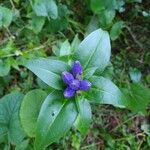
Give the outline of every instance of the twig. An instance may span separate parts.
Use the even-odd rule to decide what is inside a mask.
[[[143,49],[143,45],[137,40],[135,36],[131,30],[131,28],[127,26],[124,27],[128,30],[128,31],[136,44],[142,49]]]
[[[8,39],[12,39],[10,38],[15,39],[15,36],[13,35],[12,34],[9,29],[9,28],[6,27],[6,29],[8,33],[10,36],[11,37]]]
[[[86,149],[100,144],[102,142],[96,142],[98,143],[94,143],[80,148],[83,149],[81,150]]]
[[[13,9],[15,9],[15,6],[12,0],[10,0],[10,4],[11,3]]]
[[[136,117],[138,115],[135,115],[129,118],[123,122],[119,124],[119,125],[112,129],[112,131],[117,129],[123,125],[124,124]]]

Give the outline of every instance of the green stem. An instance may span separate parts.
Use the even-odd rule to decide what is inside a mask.
[[[42,45],[41,46],[34,48],[24,52],[24,53],[17,54],[15,53],[2,56],[1,57],[1,58],[5,58],[17,56],[23,55],[27,53],[41,49],[45,47],[46,46]]]

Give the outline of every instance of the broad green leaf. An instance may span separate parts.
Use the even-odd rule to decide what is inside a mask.
[[[8,75],[8,74],[10,70],[10,63],[9,65],[8,61],[4,61],[0,59],[0,77],[2,77]]]
[[[89,129],[92,117],[91,108],[91,107],[88,101],[84,98],[80,98],[76,99],[76,102],[79,113],[75,123],[75,127],[82,133],[84,134],[87,133],[88,129]]]
[[[104,28],[105,30],[105,28],[109,28],[110,27],[112,23],[116,13],[115,14],[115,10],[104,10],[100,12],[98,16],[100,22],[100,26]]]
[[[71,53],[71,48],[70,44],[68,40],[64,41],[66,42],[63,42],[60,48],[60,51],[59,56],[64,56],[72,54]]]
[[[61,73],[64,71],[66,71],[70,69],[70,67],[65,63],[61,61],[52,59],[38,58],[40,59],[35,59],[27,61],[24,65],[25,66],[41,79],[43,81],[50,86],[54,88],[59,90],[62,89]]]
[[[42,29],[44,25],[45,21],[45,17],[37,16],[33,14],[31,17],[30,25],[29,28],[35,32],[33,33],[37,33],[36,34],[40,32]]]
[[[25,136],[25,134],[21,126],[21,124],[19,118],[19,111],[21,103],[23,98],[23,94],[19,93],[20,92],[16,92],[7,95],[0,99],[0,142],[2,138],[3,139],[7,140],[10,143],[15,145],[21,142]]]
[[[54,54],[58,57],[62,57],[62,59],[65,55],[67,57],[72,53],[71,46],[68,40],[63,41],[65,42],[58,41],[57,44],[52,47],[52,50]]]
[[[78,34],[76,34],[71,44],[71,51],[74,52],[76,51],[80,43],[80,39],[78,38]]]
[[[90,101],[94,103],[105,104],[110,104],[118,107],[122,107],[122,108],[127,106],[127,101],[125,97],[122,93],[117,86],[108,79],[101,77],[94,76],[90,78],[90,82],[92,83],[92,87],[91,88],[87,94],[87,97],[86,98]]]
[[[117,39],[119,36],[121,32],[121,30],[124,26],[124,22],[123,21],[119,21],[115,23],[112,27],[110,33],[111,40],[113,40],[113,41]]]
[[[24,129],[28,136],[33,137],[35,137],[35,132],[37,120],[40,110],[41,106],[47,95],[47,93],[39,89],[36,89],[31,91],[26,94],[21,105],[20,114],[21,123]]]
[[[133,82],[140,82],[142,75],[140,71],[139,70],[135,68],[136,69],[130,69],[129,73],[130,77]]]
[[[91,8],[94,13],[98,13],[103,10],[106,9],[109,11],[110,10],[114,10],[118,8],[117,1],[115,0],[91,0],[90,4],[91,6]]]
[[[74,56],[74,60],[79,60],[83,66],[85,70],[92,67],[97,67],[98,69],[98,71],[102,71],[107,65],[109,61],[111,52],[110,41],[109,36],[107,32],[102,30],[103,29],[98,29],[87,36],[80,44],[77,51],[75,51]]]
[[[104,0],[91,0],[90,4],[91,6],[92,11],[95,13],[97,13],[104,9],[105,9],[105,4]]]
[[[64,100],[64,98],[61,92],[56,91],[54,92],[53,92],[47,97],[42,105],[39,116],[37,122],[37,126],[35,144],[35,148],[38,150],[40,150],[52,143],[55,142],[65,135],[68,130],[70,129],[74,122],[77,116],[77,111],[76,106],[73,100]]]
[[[7,28],[11,23],[13,16],[12,11],[9,9],[5,7],[0,6],[0,29],[2,27],[6,27]]]
[[[131,83],[131,86],[129,90],[125,90],[123,91],[128,99],[128,108],[135,112],[141,112],[145,113],[146,112],[146,108],[149,102],[150,98],[150,89],[146,87],[145,87],[141,84],[137,83],[133,83],[132,85]]]
[[[56,4],[54,0],[36,0],[33,6],[33,8],[37,16],[42,16],[49,17],[53,19],[56,19],[58,16],[58,9]]]

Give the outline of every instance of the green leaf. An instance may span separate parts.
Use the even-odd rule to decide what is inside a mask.
[[[90,4],[91,6],[91,8],[94,13],[98,13],[103,10],[106,9],[109,11],[110,10],[114,10],[118,8],[117,1],[115,0],[91,0]]]
[[[103,29],[98,29],[90,34],[81,42],[77,51],[75,51],[74,56],[74,60],[79,60],[83,66],[85,70],[92,67],[97,67],[98,69],[98,71],[102,71],[107,65],[109,61],[111,52],[110,41],[109,36],[107,32],[102,30]]]
[[[136,68],[134,69],[130,69],[129,74],[132,81],[138,83],[136,82],[140,82],[142,76],[141,72],[137,69]]]
[[[39,33],[41,31],[44,25],[45,21],[45,17],[37,16],[33,14],[31,17],[31,19],[29,29],[33,30],[35,34],[36,32],[36,34]]]
[[[104,9],[105,9],[105,4],[104,0],[91,0],[90,4],[91,6],[92,11],[95,13],[97,13]]]
[[[115,10],[104,10],[100,12],[98,16],[99,17],[100,25],[101,27],[105,28],[109,28],[110,27],[112,23],[116,13],[115,14]]]
[[[92,83],[92,87],[91,88],[87,94],[87,97],[86,98],[90,101],[94,103],[105,104],[110,104],[114,106],[121,107],[123,108],[127,106],[127,102],[125,97],[122,93],[117,86],[108,79],[101,77],[94,76],[90,78],[90,82]]]
[[[62,89],[62,85],[61,74],[63,71],[66,71],[70,69],[70,67],[65,63],[61,61],[52,59],[38,58],[40,59],[35,59],[27,61],[24,65],[25,66],[35,74],[43,81],[50,86],[54,88],[59,90]]]
[[[55,19],[51,19],[49,25],[48,23],[46,27],[48,32],[53,33],[58,33],[58,31],[61,32],[59,31],[64,31],[68,26],[69,25],[68,22],[67,18],[62,18],[58,17],[58,18],[54,20]]]
[[[146,112],[146,108],[149,102],[150,98],[150,89],[146,87],[145,87],[141,84],[137,83],[133,83],[132,85],[131,83],[131,86],[129,90],[125,90],[123,91],[126,95],[126,96],[128,99],[128,108],[135,112],[141,112],[145,113]]]
[[[91,108],[89,102],[84,98],[78,98],[76,101],[77,106],[79,113],[77,119],[75,123],[75,127],[83,134],[86,134],[90,126],[91,121],[92,117]]]
[[[73,100],[64,100],[64,98],[61,92],[56,91],[54,92],[53,92],[47,97],[42,105],[38,119],[37,124],[36,136],[35,143],[35,148],[38,150],[40,150],[52,143],[55,142],[65,135],[68,130],[70,129],[74,122],[77,116],[77,111],[76,106]]]
[[[8,75],[8,74],[10,70],[10,63],[9,65],[8,61],[4,61],[0,59],[0,77],[2,77]]]
[[[124,22],[123,21],[119,21],[115,23],[112,27],[110,33],[111,40],[113,40],[113,41],[117,39],[119,36],[121,32],[121,30],[124,26]]]
[[[67,56],[66,59],[68,56],[69,55],[72,53],[71,46],[68,40],[63,41],[65,42],[58,41],[57,44],[52,47],[52,50],[54,54],[58,57],[61,57],[64,58],[62,57],[66,58],[63,56]]]
[[[2,139],[6,140],[10,143],[15,145],[21,142],[25,136],[25,134],[21,126],[21,124],[19,118],[19,111],[21,103],[23,98],[23,94],[19,93],[20,92],[16,92],[4,96],[4,97],[0,99],[0,141],[4,141]]]
[[[5,7],[0,6],[0,28],[3,27],[7,28],[11,23],[13,16],[12,11],[9,9]]]
[[[64,56],[72,54],[71,53],[71,48],[70,44],[68,40],[65,40],[62,44],[60,48],[59,56]]]
[[[41,106],[47,95],[47,93],[39,89],[38,89],[30,91],[26,94],[21,105],[20,113],[21,123],[24,129],[28,136],[33,137],[35,137],[35,132],[37,120],[40,110]]]
[[[78,34],[76,34],[71,44],[71,51],[74,52],[76,51],[80,43],[80,39],[78,38]]]
[[[56,4],[54,0],[36,0],[33,6],[33,8],[37,16],[42,16],[49,17],[53,19],[56,19],[58,16],[58,9]]]

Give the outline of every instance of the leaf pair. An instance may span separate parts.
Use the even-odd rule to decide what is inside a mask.
[[[35,148],[40,150],[52,143],[56,141],[61,137],[70,129],[74,122],[77,116],[77,111],[76,106],[74,101],[73,101],[64,100],[64,98],[61,92],[55,91],[51,93],[46,97],[47,94],[43,91],[39,89],[35,90],[33,90],[26,94],[22,104],[20,114],[21,120],[23,127],[27,134],[31,137],[35,137]]]

